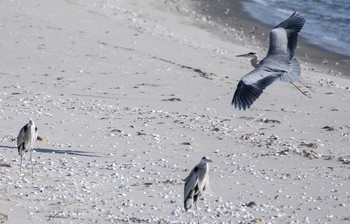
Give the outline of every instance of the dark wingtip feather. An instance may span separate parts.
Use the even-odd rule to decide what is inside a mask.
[[[255,102],[255,100],[259,98],[263,91],[267,86],[271,84],[277,79],[281,76],[279,75],[277,76],[269,76],[264,78],[253,84],[249,85],[245,84],[241,79],[239,83],[238,84],[235,93],[231,102],[231,105],[234,105],[234,107],[239,109],[239,110],[243,109],[244,110],[249,109],[251,105]]]
[[[239,109],[240,110],[245,110],[250,108],[250,107],[257,98],[261,95],[262,91],[262,90],[257,89],[253,86],[251,85],[247,85],[241,80],[238,84],[233,98],[231,104],[235,106],[234,107]]]
[[[303,27],[306,21],[304,17],[300,14],[296,12],[294,12],[290,17],[273,28],[283,28],[286,30],[288,38],[288,43],[289,59],[292,59],[294,56],[294,52],[297,45],[297,40],[298,34]]]
[[[191,190],[187,196],[184,201],[184,208],[187,212],[192,206],[192,204],[187,202],[191,201],[189,200],[193,200],[192,199],[193,190]]]
[[[187,201],[184,202],[184,207],[185,211],[188,211],[189,210],[191,206],[187,206]]]
[[[282,22],[273,28],[278,28],[280,27],[290,31],[297,32],[298,33],[302,28],[306,21],[304,17],[300,14],[296,12],[294,12],[290,17]]]

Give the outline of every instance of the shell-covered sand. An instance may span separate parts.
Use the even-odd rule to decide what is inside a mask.
[[[183,180],[204,155],[215,161],[210,168],[210,189],[198,203],[201,223],[347,223],[350,219],[350,121],[350,79],[328,75],[328,71],[302,61],[302,80],[312,91],[300,85],[312,98],[307,98],[291,85],[278,81],[267,88],[249,111],[237,111],[230,104],[238,80],[252,69],[249,61],[235,56],[255,49],[239,30],[230,29],[228,34],[235,38],[230,42],[213,34],[204,28],[216,26],[209,19],[197,13],[184,1],[131,1],[113,0],[93,1],[65,0],[1,1],[0,30],[0,47],[2,56],[0,62],[0,222],[13,223],[196,223],[194,214],[183,210]],[[37,141],[34,154],[34,175],[31,174],[29,154],[25,156],[23,173],[19,172],[19,161],[15,140],[20,129],[30,118],[34,119],[41,135],[50,142]]]

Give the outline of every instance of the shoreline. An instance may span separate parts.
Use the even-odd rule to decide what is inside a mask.
[[[267,52],[269,39],[268,34],[273,26],[265,24],[260,21],[255,19],[242,9],[241,0],[225,2],[214,2],[206,0],[194,0],[192,3],[192,9],[213,21],[216,25],[222,27],[211,31],[222,38],[234,43],[235,43],[235,40],[229,38],[231,32],[230,29],[234,29],[232,32],[240,31],[244,39],[238,41],[243,41],[247,43],[252,50],[258,53],[263,58]],[[343,61],[349,58],[345,55],[329,51],[318,46],[307,42],[306,39],[299,36],[298,39],[298,45],[296,51],[296,56],[302,66],[307,70],[312,70],[323,73],[326,73],[331,76],[338,76],[349,79],[350,78],[348,70],[349,64]],[[223,11],[226,15],[222,17]],[[234,10],[227,11],[227,8]],[[275,23],[278,24],[280,21]]]

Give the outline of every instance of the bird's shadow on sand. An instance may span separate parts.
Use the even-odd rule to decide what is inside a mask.
[[[97,155],[95,155],[90,152],[79,150],[60,150],[56,149],[40,148],[34,148],[35,152],[44,153],[61,154],[71,155],[76,156],[95,157],[100,157]]]
[[[4,145],[0,145],[0,148],[13,149],[17,149],[17,147],[13,146]]]
[[[98,155],[94,155],[93,153],[85,151],[79,150],[61,150],[57,149],[39,148],[34,148],[35,153],[36,152],[43,153],[62,154],[63,154],[75,156],[95,157],[99,157]],[[17,147],[2,145],[0,145],[0,148],[15,149],[17,153]]]

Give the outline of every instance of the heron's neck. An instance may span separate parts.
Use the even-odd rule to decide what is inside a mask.
[[[251,65],[255,68],[257,68],[259,63],[258,57],[259,56],[255,55],[254,56],[251,60]]]
[[[207,162],[204,166],[204,169],[207,170],[209,169],[209,164]]]
[[[207,169],[208,165],[208,163],[204,162],[200,165],[202,165],[202,167],[204,170]]]

